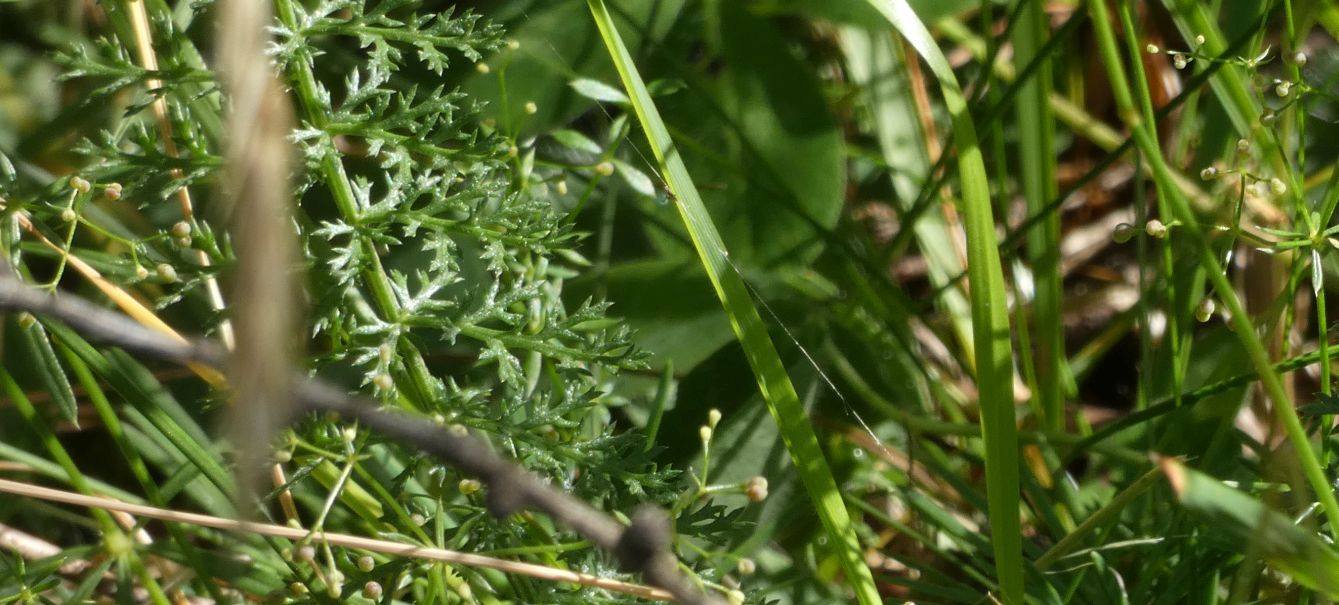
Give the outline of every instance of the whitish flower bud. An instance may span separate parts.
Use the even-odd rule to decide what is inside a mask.
[[[90,182],[83,178],[78,176],[74,176],[69,179],[69,186],[81,194],[87,193],[91,188]]]
[[[61,211],[60,217],[63,222],[73,222],[77,219],[77,215],[75,211],[71,208],[66,208]]]
[[[468,435],[468,429],[462,424],[456,423],[458,424],[452,424],[448,427],[448,431],[454,435],[458,436],[463,437]]]
[[[610,161],[605,161],[595,165],[595,172],[601,176],[611,176],[614,172],[614,166]]]
[[[490,66],[484,62],[478,62],[475,66],[477,72],[481,74],[488,74],[491,70]]]
[[[1236,144],[1236,148],[1239,153],[1244,155],[1249,152],[1250,148],[1250,141],[1244,138],[1238,140]]]
[[[33,326],[36,322],[35,316],[28,312],[22,312],[17,315],[16,321],[20,328],[27,329]]]
[[[1128,242],[1135,234],[1135,228],[1132,224],[1122,222],[1114,227],[1112,233],[1112,239],[1115,243],[1122,244]]]
[[[418,513],[414,513],[410,515],[411,522],[416,526],[421,526],[425,524],[427,520],[422,514]]]
[[[1209,321],[1212,317],[1216,309],[1216,304],[1212,298],[1204,298],[1197,307],[1195,313],[1196,319],[1202,323]]]
[[[1160,220],[1152,219],[1147,222],[1145,228],[1147,234],[1151,237],[1159,239],[1165,238],[1169,229]]]
[[[1178,70],[1183,70],[1188,66],[1189,60],[1188,56],[1183,54],[1178,54],[1174,56],[1173,61],[1174,68]]]
[[[292,595],[299,597],[307,594],[309,590],[305,583],[299,582],[294,582],[289,585],[289,590]]]
[[[375,581],[368,581],[362,589],[361,593],[366,599],[376,600],[380,599],[383,593],[382,585]]]
[[[1195,42],[1196,46],[1201,46],[1206,43],[1206,38],[1202,34],[1195,37]]]
[[[174,267],[173,268],[170,264],[162,263],[156,266],[156,270],[157,276],[163,281],[169,283],[176,282],[178,278],[178,275]]]
[[[1305,66],[1308,61],[1308,56],[1303,52],[1299,51],[1294,54],[1292,58],[1294,63],[1298,66]]]
[[[703,426],[699,427],[699,434],[701,441],[705,443],[710,441],[714,432],[710,426]]]
[[[726,593],[727,602],[731,605],[742,605],[745,601],[745,596],[743,592],[737,589],[732,589]]]
[[[121,184],[113,182],[107,185],[103,192],[104,197],[108,200],[113,201],[119,200],[122,195],[123,188]]]
[[[462,479],[458,484],[458,488],[461,493],[465,495],[468,495],[476,493],[483,487],[479,480],[470,478],[471,479]]]
[[[534,101],[530,101],[525,103],[524,108],[525,113],[533,115],[533,114],[537,113],[538,109],[537,105]]]
[[[711,427],[714,429],[721,419],[722,415],[719,409],[713,408],[708,412],[708,421],[707,426]]]
[[[512,39],[507,40],[507,48],[511,50],[515,50],[519,49],[521,45],[518,40]]]
[[[1200,175],[1201,179],[1207,181],[1212,180],[1218,176],[1218,169],[1213,166],[1208,166],[1201,170]]]
[[[298,562],[309,562],[315,560],[316,551],[313,545],[308,544],[304,544],[297,549],[294,553],[294,560]]]
[[[745,487],[745,493],[750,500],[755,503],[764,501],[768,495],[768,481],[763,476],[755,476],[747,481]]]
[[[756,564],[754,560],[750,558],[742,558],[737,563],[736,569],[739,574],[743,576],[748,576],[754,574],[756,571]]]
[[[565,180],[560,180],[555,184],[555,188],[558,194],[563,195],[568,194],[568,186]]]
[[[1287,81],[1281,81],[1276,84],[1275,89],[1276,95],[1282,98],[1288,97],[1290,93],[1292,83]]]
[[[361,555],[357,561],[357,566],[360,571],[365,572],[371,572],[375,567],[375,561],[371,555]]]
[[[137,279],[142,280],[148,278],[149,274],[148,269],[142,266],[137,265],[135,270]]]
[[[172,226],[171,231],[172,236],[176,238],[186,238],[190,236],[192,232],[192,227],[187,221],[179,221]]]
[[[1146,51],[1151,54],[1157,54],[1161,52],[1161,49],[1157,45],[1153,44],[1148,44],[1146,47]]]
[[[372,382],[377,389],[384,391],[391,390],[394,386],[394,379],[388,374],[383,372],[377,374],[373,377]]]
[[[1272,193],[1276,195],[1282,195],[1286,193],[1288,189],[1286,184],[1280,178],[1272,178],[1269,182],[1269,187]]]

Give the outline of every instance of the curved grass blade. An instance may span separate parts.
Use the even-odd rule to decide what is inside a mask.
[[[985,449],[986,483],[993,548],[1003,601],[1010,604],[1023,603],[1024,577],[1019,515],[1019,453],[1013,394],[1013,355],[1005,290],[985,167],[967,102],[944,54],[905,0],[868,0],[923,58],[938,81],[952,122],[968,245],[968,274],[977,360],[977,379],[980,396],[980,420]]]
[[[721,301],[797,470],[859,603],[873,605],[881,601],[871,573],[864,561],[856,534],[836,483],[798,396],[745,284],[728,259],[724,245],[628,51],[622,41],[602,0],[588,0],[589,8],[626,89],[663,175],[676,198],[676,204],[708,276]]]

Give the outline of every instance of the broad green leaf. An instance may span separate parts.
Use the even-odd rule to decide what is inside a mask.
[[[578,78],[570,83],[571,88],[586,98],[599,102],[626,105],[630,102],[627,96],[617,89],[602,82],[586,78]]]

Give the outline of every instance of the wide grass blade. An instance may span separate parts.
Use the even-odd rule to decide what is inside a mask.
[[[1161,466],[1182,505],[1205,520],[1205,526],[1221,537],[1233,540],[1243,550],[1250,548],[1271,565],[1290,576],[1301,585],[1323,592],[1331,598],[1339,598],[1339,555],[1314,533],[1296,525],[1286,516],[1265,506],[1262,502],[1211,477],[1188,468],[1173,459],[1163,459]]]
[[[1019,453],[1013,394],[1013,356],[1005,289],[989,193],[989,183],[973,123],[964,95],[948,61],[918,17],[904,0],[868,0],[925,60],[936,78],[952,121],[968,244],[968,273],[976,352],[981,427],[984,441],[987,490],[993,549],[1004,603],[1022,603],[1024,590],[1022,547],[1019,514]]]
[[[726,249],[714,225],[654,103],[602,0],[588,0],[588,5],[622,81],[663,174],[676,198],[676,204],[701,261],[730,321],[797,470],[859,602],[872,605],[881,601],[871,573],[866,565],[852,524],[835,481],[804,409],[745,285],[728,258]]]

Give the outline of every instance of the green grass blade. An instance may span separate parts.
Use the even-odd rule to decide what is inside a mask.
[[[1035,333],[1037,394],[1044,424],[1051,432],[1064,429],[1063,406],[1064,402],[1065,352],[1061,306],[1063,291],[1060,270],[1060,216],[1053,210],[1027,237],[1028,254],[1036,290],[1032,316]],[[1047,102],[1051,94],[1052,80],[1050,61],[1048,57],[1042,61],[1035,76],[1022,83],[1015,107],[1018,119],[1019,158],[1023,191],[1029,215],[1044,213],[1049,201],[1057,196],[1054,118]],[[1019,0],[1024,3],[1018,15],[1019,23],[1014,29],[1013,39],[1016,65],[1028,65],[1046,44],[1049,28],[1040,0]]]
[[[1244,549],[1249,545],[1260,557],[1304,586],[1323,592],[1331,598],[1339,598],[1339,555],[1315,534],[1295,524],[1286,515],[1270,509],[1261,502],[1211,477],[1188,468],[1173,459],[1164,459],[1162,468],[1183,506],[1205,519],[1205,526],[1237,542]]]
[[[1019,515],[1019,453],[1013,394],[1013,357],[1007,305],[990,198],[988,179],[968,105],[949,63],[921,21],[905,0],[868,0],[925,60],[937,79],[952,121],[968,244],[968,273],[977,359],[977,379],[980,396],[980,419],[985,448],[987,495],[997,573],[1004,603],[1023,603],[1024,577]]]
[[[726,249],[670,136],[602,0],[588,0],[589,7],[658,162],[658,166],[676,197],[676,204],[709,278],[721,301],[797,470],[859,602],[868,605],[881,602],[872,574],[866,565],[849,515],[811,424],[745,284],[728,259]]]

